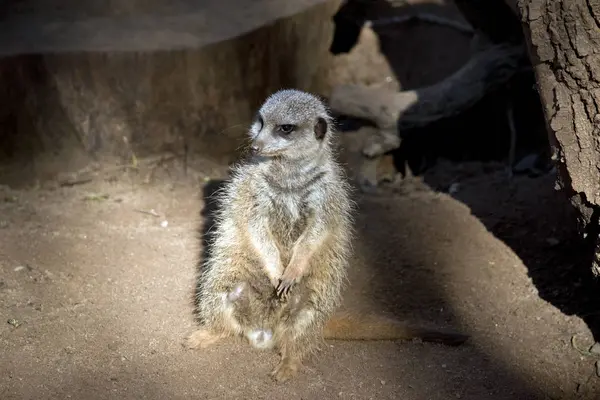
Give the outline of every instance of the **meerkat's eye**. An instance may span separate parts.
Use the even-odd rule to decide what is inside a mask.
[[[295,128],[295,126],[290,124],[279,125],[279,130],[284,133],[287,134],[291,133]]]

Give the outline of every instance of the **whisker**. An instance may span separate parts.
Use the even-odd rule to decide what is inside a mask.
[[[218,134],[222,134],[229,130],[241,127],[245,127],[246,125],[247,124],[241,123],[239,124],[233,125],[223,129],[223,130],[220,131],[216,133]]]

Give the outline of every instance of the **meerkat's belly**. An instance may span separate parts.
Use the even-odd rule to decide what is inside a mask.
[[[294,244],[305,230],[308,220],[305,207],[302,206],[297,199],[289,199],[284,197],[273,203],[273,208],[269,222],[272,233],[282,253],[282,258],[287,258]]]

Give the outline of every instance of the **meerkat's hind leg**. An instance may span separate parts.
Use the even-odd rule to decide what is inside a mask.
[[[186,347],[191,349],[204,348],[211,346],[220,340],[233,335],[231,331],[241,331],[239,324],[233,316],[233,304],[240,299],[246,289],[246,284],[243,282],[236,285],[230,292],[221,294],[222,300],[219,309],[219,320],[230,329],[214,329],[206,325],[192,333],[186,339]]]
[[[243,293],[246,288],[246,284],[247,283],[243,282],[233,288],[227,295],[226,300],[232,303],[238,300],[239,300]]]
[[[283,339],[280,345],[281,357],[277,365],[270,375],[275,381],[282,383],[296,377],[299,372],[303,367],[303,362],[306,354],[310,352],[318,341],[318,337],[311,332],[303,332],[303,339],[297,339],[290,334],[290,336]]]
[[[318,328],[315,322],[317,313],[315,309],[308,308],[300,311],[292,321],[283,323],[280,327],[278,342],[281,352],[281,358],[275,369],[269,375],[279,382],[285,382],[296,376],[299,371],[302,367],[302,363],[305,355],[315,349],[319,342]]]
[[[214,332],[207,328],[203,327],[195,331],[188,335],[185,341],[185,346],[189,349],[203,349],[208,347],[214,344],[220,340],[228,336],[225,332]]]
[[[298,372],[302,365],[301,358],[296,355],[294,351],[290,351],[287,343],[282,346],[282,357],[275,369],[269,375],[278,382],[282,383],[287,381],[291,379],[296,376]]]

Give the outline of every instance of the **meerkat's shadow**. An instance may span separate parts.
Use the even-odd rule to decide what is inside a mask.
[[[217,195],[224,186],[227,180],[219,179],[214,179],[207,182],[202,189],[201,195],[204,205],[200,213],[201,222],[198,231],[201,248],[197,265],[197,275],[202,274],[206,261],[212,253],[212,238],[216,225],[215,216],[219,208],[219,204],[217,200]],[[199,286],[195,282],[194,293],[194,306],[197,307],[197,302],[199,291]]]

